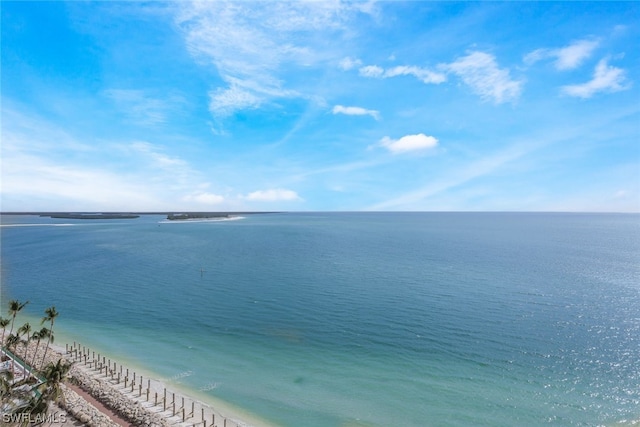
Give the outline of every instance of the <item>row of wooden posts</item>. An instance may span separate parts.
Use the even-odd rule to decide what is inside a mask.
[[[102,374],[104,369],[104,377],[116,382],[117,385],[123,382],[125,390],[130,388],[130,392],[133,393],[137,390],[139,399],[144,395],[147,402],[151,402],[150,397],[151,379],[147,379],[147,385],[146,390],[143,394],[143,385],[144,381],[143,376],[137,376],[133,370],[131,378],[129,369],[120,365],[118,370],[117,364],[104,356],[102,356],[86,347],[74,342],[72,346],[66,343],[66,353],[73,356],[74,361],[81,362],[85,365]],[[195,404],[192,399],[190,412],[186,412],[185,403],[185,397],[179,396],[183,404],[176,410],[176,396],[175,392],[167,391],[166,387],[163,387],[163,393],[160,397],[154,390],[153,403],[154,406],[159,406],[161,403],[164,413],[170,408],[172,416],[182,416],[182,423],[195,417]],[[211,413],[211,424],[205,417],[205,408],[201,405],[200,421],[193,424],[193,427],[202,425],[204,427],[217,427],[215,423],[216,419],[215,413]],[[227,419],[221,416],[223,423],[222,427],[227,427]],[[167,400],[169,393],[171,401]]]

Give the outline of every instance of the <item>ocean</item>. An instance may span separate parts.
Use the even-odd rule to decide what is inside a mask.
[[[56,323],[56,343],[76,341],[138,367],[202,399],[225,402],[269,425],[286,427],[427,426],[627,426],[640,424],[640,214],[518,213],[273,213],[246,216],[232,221],[168,222],[160,215],[144,215],[137,219],[99,220],[54,219],[36,216],[2,215],[0,305],[4,317],[9,299],[30,300],[23,316],[39,319],[47,306],[55,305],[60,314]]]

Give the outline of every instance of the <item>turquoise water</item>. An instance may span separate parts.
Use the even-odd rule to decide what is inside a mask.
[[[162,216],[146,215],[136,220],[59,220],[29,216],[2,216],[2,310],[10,297],[30,301],[28,314],[39,317],[45,308],[54,303],[61,314],[56,328],[66,336],[151,370],[159,376],[201,394],[230,402],[278,426],[567,426],[630,425],[640,419],[640,215],[626,214],[422,213],[292,213],[247,216],[241,220],[220,222],[165,223]]]

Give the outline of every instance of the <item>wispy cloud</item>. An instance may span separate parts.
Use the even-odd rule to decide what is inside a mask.
[[[412,76],[427,84],[438,84],[446,81],[446,75],[428,69],[415,66],[397,66],[392,68],[385,70],[384,77],[408,76]]]
[[[415,66],[398,66],[386,69],[376,65],[368,65],[360,68],[359,73],[361,76],[375,78],[388,78],[400,76],[412,76],[426,84],[439,84],[446,81],[446,75],[429,69]]]
[[[459,186],[476,178],[489,174],[504,165],[521,157],[533,149],[535,147],[517,144],[502,151],[489,155],[470,164],[463,168],[457,170],[453,173],[446,174],[435,180],[415,190],[407,192],[401,195],[374,205],[369,207],[369,210],[404,209],[410,207],[419,208],[424,205],[425,200],[435,195]]]
[[[141,90],[131,89],[108,89],[103,92],[116,106],[121,113],[127,118],[129,122],[139,125],[155,125],[162,124],[166,122],[172,108],[175,104],[184,102],[180,96],[173,95],[164,100],[150,95]]]
[[[500,69],[494,56],[483,52],[476,51],[458,59],[450,64],[442,65],[442,68],[456,75],[477,94],[484,99],[489,99],[499,104],[517,99],[522,91],[523,80],[513,80],[508,69]]]
[[[627,81],[624,70],[619,68],[608,65],[606,58],[599,61],[595,68],[593,78],[589,81],[583,84],[562,86],[562,92],[566,95],[583,98],[589,98],[600,92],[617,92],[627,89],[631,86]]]
[[[184,34],[187,46],[192,55],[205,65],[212,64],[226,86],[210,90],[210,110],[215,117],[223,118],[245,109],[255,109],[280,98],[303,97],[307,95],[287,87],[282,75],[284,68],[309,66],[325,59],[322,47],[326,45],[326,38],[317,36],[322,33],[328,37],[333,33],[348,29],[347,23],[354,14],[371,11],[371,7],[363,4],[336,2],[277,2],[273,3],[251,2],[217,2],[182,2],[175,21]]]
[[[158,170],[170,174],[174,183],[186,183],[193,180],[197,177],[198,173],[194,171],[186,161],[178,157],[173,157],[164,153],[163,148],[145,141],[136,141],[124,146],[124,149],[130,153],[135,153],[144,166],[148,167],[152,170]]]
[[[570,70],[579,67],[584,61],[590,57],[595,50],[601,43],[597,40],[586,39],[576,41],[565,47],[554,49],[543,48],[532,51],[524,57],[525,64],[530,65],[542,60],[549,58],[555,58],[554,65],[557,70]]]
[[[332,112],[334,114],[354,115],[359,116],[368,115],[372,117],[377,120],[381,119],[379,111],[375,110],[366,109],[361,107],[337,105],[333,107]]]
[[[345,57],[340,61],[339,65],[341,69],[347,71],[357,67],[359,67],[362,65],[362,61],[360,59],[348,57]]]
[[[208,192],[194,192],[183,197],[183,201],[188,203],[195,202],[199,204],[206,205],[217,205],[221,204],[226,201],[224,196],[223,196]]]
[[[278,188],[276,189],[258,190],[248,194],[243,198],[249,201],[264,202],[291,201],[301,201],[302,199],[295,191],[287,189]]]
[[[194,188],[208,185],[204,176],[187,161],[179,156],[168,154],[162,146],[145,141],[124,142],[105,140],[91,146],[78,141],[84,140],[65,130],[69,127],[50,123],[46,117],[25,114],[9,109],[5,106],[2,113],[3,119],[10,117],[12,121],[3,123],[2,165],[2,199],[13,206],[23,206],[27,210],[51,209],[74,210],[161,210],[175,208],[175,202],[190,201],[189,206],[195,207],[214,200],[203,191],[194,194]]]
[[[368,65],[360,67],[358,71],[361,76],[371,78],[391,78],[401,76],[412,76],[426,84],[440,84],[446,82],[448,73],[456,75],[476,93],[484,99],[491,99],[499,104],[517,99],[522,91],[523,81],[513,80],[508,69],[500,69],[494,56],[483,52],[473,52],[451,63],[438,65],[436,70],[422,67],[407,65],[391,67],[386,69],[377,65]]]
[[[386,136],[382,138],[378,145],[388,149],[391,153],[396,154],[419,151],[435,148],[438,144],[438,140],[432,136],[428,136],[422,133],[418,133],[420,134],[406,135],[398,139],[392,139]]]

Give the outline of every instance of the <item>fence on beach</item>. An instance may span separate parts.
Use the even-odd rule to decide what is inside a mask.
[[[122,393],[124,397],[138,403],[149,412],[159,414],[171,424],[186,427],[244,427],[244,425],[235,420],[229,419],[211,407],[192,398],[186,397],[166,388],[164,384],[157,380],[146,378],[130,369],[78,343],[65,344],[66,353],[79,367],[92,376]]]

